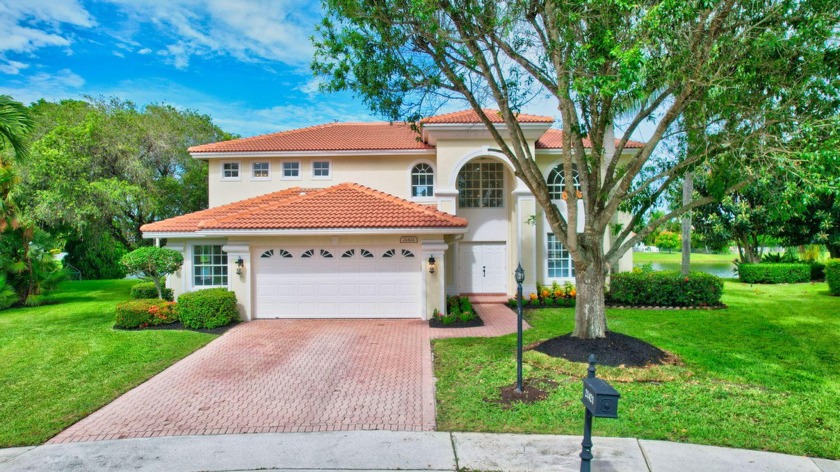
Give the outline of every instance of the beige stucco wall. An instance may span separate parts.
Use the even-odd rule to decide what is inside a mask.
[[[410,199],[410,170],[418,162],[429,162],[435,170],[435,197],[415,201],[437,205],[440,210],[466,217],[472,222],[469,232],[462,236],[445,236],[450,247],[437,258],[438,266],[435,274],[429,274],[425,256],[419,262],[427,289],[424,310],[427,317],[434,308],[442,309],[444,292],[457,294],[459,270],[456,252],[459,244],[473,240],[504,242],[507,246],[507,293],[512,296],[516,290],[512,272],[521,261],[526,273],[525,291],[532,291],[536,282],[551,283],[546,274],[546,241],[547,225],[533,196],[513,175],[510,164],[494,148],[499,147],[489,136],[478,137],[473,133],[462,139],[451,136],[437,140],[435,155],[383,155],[327,157],[245,157],[226,159],[209,159],[210,206],[216,206],[291,187],[318,188],[345,182],[359,183],[402,198]],[[458,209],[455,177],[461,167],[471,159],[493,159],[506,162],[505,208],[497,210]],[[305,242],[312,245],[381,244],[399,240],[399,236],[348,236],[332,237],[283,237],[283,243]],[[252,274],[250,260],[246,266],[246,274],[231,282],[231,287],[246,304],[242,309],[244,319],[248,319],[253,301]],[[224,244],[249,246],[249,260],[254,258],[253,248],[277,243],[278,237],[250,237],[225,239]],[[271,178],[266,181],[251,179],[251,162],[267,162],[271,164]],[[312,178],[312,161],[330,160],[332,176],[329,180]],[[234,182],[221,179],[222,162],[240,162],[240,178]],[[284,161],[300,161],[300,179],[286,180],[281,177]],[[539,152],[535,160],[545,176],[561,157]],[[177,294],[189,289],[189,277],[175,273],[168,281]],[[623,271],[632,269],[632,253],[628,252],[621,260],[618,268]],[[619,214],[613,223],[626,224],[630,217]],[[445,239],[441,234],[422,238],[428,241]],[[607,234],[607,249],[613,237]],[[533,215],[536,223],[528,221]],[[235,274],[232,265],[229,274]]]
[[[397,248],[409,248],[417,253],[417,267],[425,287],[425,293],[420,295],[423,302],[423,313],[417,314],[426,318],[431,316],[433,309],[443,309],[445,298],[443,276],[446,272],[444,235],[413,235],[409,232],[405,234],[389,235],[292,236],[233,237],[222,239],[175,239],[167,241],[167,247],[178,250],[184,254],[185,262],[182,269],[168,277],[166,285],[174,290],[176,298],[183,293],[197,289],[191,285],[192,264],[191,259],[193,245],[220,244],[228,254],[228,289],[236,293],[241,320],[252,320],[255,300],[255,288],[253,283],[255,276],[253,261],[258,257],[261,251],[267,248],[291,248],[345,246],[350,245],[393,246]],[[434,275],[428,271],[428,256],[435,256],[437,266]],[[416,236],[419,242],[406,244],[399,241],[402,236]],[[244,268],[241,275],[236,274],[236,261],[240,256],[244,262]]]
[[[410,199],[410,170],[416,163],[425,162],[434,165],[434,156],[410,155],[377,155],[373,156],[349,156],[325,158],[318,157],[272,158],[249,158],[209,159],[209,205],[213,207],[293,187],[312,188],[322,188],[346,182],[358,183],[403,198]],[[252,162],[270,162],[270,180],[252,180],[251,166]],[[240,162],[240,178],[236,180],[223,180],[221,176],[222,164],[226,162]],[[331,161],[331,175],[329,179],[312,177],[312,161]],[[288,161],[300,162],[300,179],[282,179],[282,163]],[[426,199],[427,203],[434,199]]]

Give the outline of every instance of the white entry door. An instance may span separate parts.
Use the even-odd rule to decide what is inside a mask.
[[[262,248],[254,253],[255,311],[255,318],[422,318],[422,283],[423,267],[418,246],[344,246],[292,248],[284,247]]]
[[[459,247],[459,292],[464,293],[507,293],[507,256],[505,243],[461,243]]]

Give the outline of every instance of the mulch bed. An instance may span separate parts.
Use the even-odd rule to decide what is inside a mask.
[[[484,399],[487,401],[497,403],[501,405],[505,410],[511,407],[516,403],[534,403],[546,399],[550,393],[549,390],[555,389],[559,384],[555,381],[544,378],[537,379],[523,379],[523,391],[520,393],[516,391],[516,383],[500,388],[500,399]]]
[[[588,362],[589,354],[595,354],[597,364],[612,366],[642,367],[652,365],[674,364],[675,360],[673,355],[637,338],[614,332],[608,331],[604,339],[585,340],[572,337],[571,333],[547,340],[534,347],[535,350],[553,357],[560,357],[575,362]]]
[[[122,328],[114,327],[115,330],[133,331],[150,330],[177,330],[190,331],[220,335],[223,334],[238,324],[237,321],[227,325],[211,329],[196,329],[184,327],[181,322],[176,322],[174,323],[154,326],[150,326],[143,328]]]
[[[453,323],[448,325],[444,324],[436,319],[429,319],[429,326],[432,328],[464,328],[479,327],[484,325],[483,320],[476,313],[476,317],[474,319],[467,322],[456,321]]]

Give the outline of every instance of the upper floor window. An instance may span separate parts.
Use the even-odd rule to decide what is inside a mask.
[[[226,287],[228,283],[228,264],[227,253],[224,252],[221,245],[197,245],[193,247],[193,286],[198,287]]]
[[[459,207],[464,208],[499,208],[504,206],[504,169],[502,164],[497,162],[472,162],[465,165],[458,174],[457,183],[459,194]]]
[[[549,174],[547,181],[550,197],[553,200],[560,200],[565,199],[564,194],[566,190],[566,184],[563,166],[562,163],[553,168]],[[581,187],[580,186],[579,175],[576,166],[573,166],[573,170],[572,174],[575,191],[579,192]]]
[[[313,161],[312,165],[313,173],[313,178],[328,178],[331,176],[330,161]]]
[[[282,162],[282,177],[285,179],[295,179],[300,178],[300,162],[294,161],[296,162]]]
[[[222,164],[222,179],[240,179],[240,164],[237,162],[226,162]]]
[[[261,179],[266,180],[270,178],[270,162],[253,162],[252,165],[252,179]]]
[[[413,166],[411,173],[411,197],[432,197],[434,193],[434,172],[431,166],[425,163],[421,163]]]

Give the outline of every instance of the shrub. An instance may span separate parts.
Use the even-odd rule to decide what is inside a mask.
[[[159,283],[164,277],[178,270],[183,263],[183,254],[172,249],[149,246],[139,248],[125,255],[121,259],[121,264],[131,273],[139,273],[151,278],[157,289],[159,298],[164,298],[162,288]]]
[[[782,253],[767,253],[761,257],[761,263],[797,263],[801,262],[798,256],[790,252],[786,252]]]
[[[836,296],[840,296],[840,259],[831,259],[825,262],[825,279],[828,284],[830,293]]]
[[[185,327],[196,329],[210,329],[226,325],[237,319],[239,315],[237,310],[235,294],[223,288],[214,288],[185,293],[179,296],[177,313],[180,320]]]
[[[691,272],[688,276],[684,276],[678,271],[666,271],[650,272],[635,271],[623,273],[612,274],[607,299],[610,303],[642,306],[646,305],[659,306],[707,306],[719,304],[723,289],[723,281],[717,276],[700,272]]]
[[[809,282],[811,279],[811,267],[809,264],[797,263],[769,263],[751,264],[743,263],[739,265],[738,274],[741,281],[745,283],[773,284],[780,283],[798,283]]]
[[[158,296],[157,288],[153,282],[141,282],[132,286],[130,291],[132,299],[142,299],[157,298]],[[168,288],[162,288],[163,299],[169,301],[174,301],[174,293],[172,289]]]
[[[151,326],[174,323],[177,319],[174,302],[155,299],[142,299],[132,300],[119,304],[116,308],[115,327],[122,328],[140,328]]]
[[[16,292],[13,287],[9,283],[8,285],[6,277],[4,274],[0,274],[0,310],[8,308],[18,302],[19,298]]]

